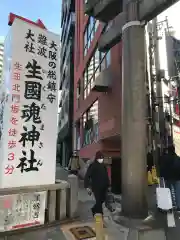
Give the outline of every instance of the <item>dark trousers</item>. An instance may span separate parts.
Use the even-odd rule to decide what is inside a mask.
[[[70,174],[77,175],[78,173],[78,171],[76,170],[70,170]]]
[[[180,208],[180,181],[174,181],[176,180],[172,181],[174,180],[170,181],[171,180],[167,181],[166,182],[166,186],[170,189],[172,197],[173,206],[176,206],[179,210]]]
[[[106,191],[102,191],[98,190],[100,191],[95,191],[93,192],[95,199],[95,204],[92,208],[92,212],[93,216],[98,213],[101,214],[103,214],[103,208],[102,206],[106,199]]]

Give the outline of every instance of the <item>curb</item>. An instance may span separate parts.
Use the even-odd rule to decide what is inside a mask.
[[[21,229],[15,230],[4,232],[0,232],[0,237],[14,236],[18,236],[17,235],[26,233],[30,232],[34,232],[40,230],[47,229],[45,228],[50,228],[54,227],[63,225],[74,222],[74,221],[78,221],[79,217],[78,215],[78,217],[71,219],[67,219],[60,221],[56,221],[52,223],[48,224],[44,224],[39,226],[37,226]]]

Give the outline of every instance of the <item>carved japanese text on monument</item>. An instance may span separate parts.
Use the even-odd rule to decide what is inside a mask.
[[[4,187],[13,186],[49,184],[54,183],[55,179],[56,146],[57,128],[56,120],[57,112],[57,94],[59,78],[59,37],[56,35],[38,27],[24,22],[17,18],[13,24],[14,40],[12,44],[12,67],[11,80],[12,84],[11,105],[10,107],[11,111],[9,122],[7,150],[8,148],[8,161],[5,162],[4,170],[4,174],[9,180],[4,184]],[[16,184],[14,181],[14,175],[16,178]]]
[[[44,213],[46,197],[46,192],[34,192],[36,193],[18,194],[9,195],[1,196],[0,199],[0,212],[1,216],[0,223],[0,232],[19,229],[21,228],[25,228],[39,225],[44,224]]]

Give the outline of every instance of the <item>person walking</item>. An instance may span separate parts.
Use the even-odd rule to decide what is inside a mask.
[[[167,147],[169,148],[164,149],[164,151],[161,157],[160,158],[159,166],[160,172],[160,177],[163,177],[167,184],[168,186],[172,181],[173,183],[174,177],[173,168],[175,160],[176,154],[175,155],[175,150],[173,145],[169,146]]]
[[[80,168],[79,159],[79,157],[75,151],[73,155],[72,153],[72,157],[70,159],[69,163],[68,168],[70,172],[70,174],[78,175],[78,172]]]
[[[84,186],[87,190],[90,195],[93,193],[95,198],[95,204],[92,208],[92,213],[94,217],[97,214],[102,214],[103,216],[103,208],[102,206],[106,199],[106,195],[109,187],[110,187],[110,183],[108,175],[107,169],[104,163],[104,157],[103,155],[99,150],[96,154],[95,159],[92,164],[88,167],[85,177],[84,182]]]
[[[177,207],[177,208],[180,208],[180,194],[179,192],[180,190],[178,186],[178,183],[180,179],[180,172],[179,174],[180,169],[179,158],[175,152],[175,148],[174,145],[170,145],[167,149],[165,149],[164,153],[161,157],[159,167],[160,165],[160,177],[164,178],[166,186],[171,190],[173,205]],[[177,206],[179,205],[179,207]],[[179,201],[179,204],[178,203]]]
[[[176,153],[175,156],[173,168],[174,182],[175,200],[176,198],[176,208],[179,213],[180,211],[180,158]]]

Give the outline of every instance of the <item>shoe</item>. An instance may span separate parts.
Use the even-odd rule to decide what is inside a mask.
[[[151,214],[147,216],[143,221],[143,222],[147,222],[145,223],[150,222],[155,220],[153,215]]]

